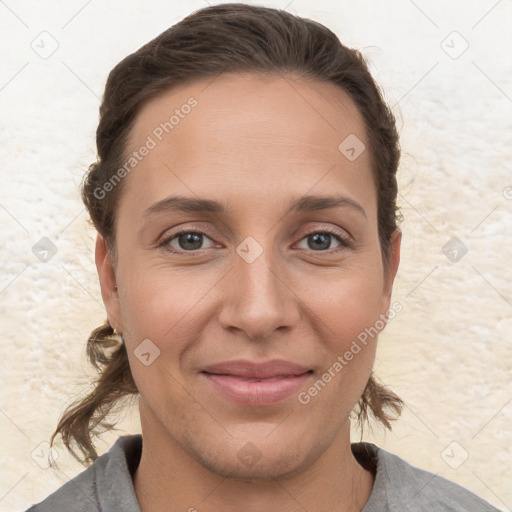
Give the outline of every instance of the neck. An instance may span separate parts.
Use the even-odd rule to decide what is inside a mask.
[[[143,448],[140,462],[134,476],[134,489],[142,512],[158,512],[164,510],[171,512],[209,512],[221,510],[225,512],[239,511],[254,512],[264,510],[279,510],[285,512],[302,512],[307,509],[322,512],[353,512],[362,510],[372,491],[374,475],[362,467],[353,456],[350,445],[350,424],[348,420],[345,427],[326,451],[308,466],[299,471],[276,477],[269,475],[269,479],[238,480],[220,475],[202,465],[195,459],[156,421],[142,421]]]

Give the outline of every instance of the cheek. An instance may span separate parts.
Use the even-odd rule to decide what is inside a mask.
[[[184,390],[186,387],[181,370],[182,355],[199,336],[204,327],[199,321],[203,316],[201,312],[207,302],[206,293],[193,286],[193,282],[176,278],[175,274],[163,271],[138,273],[132,269],[126,289],[130,291],[122,299],[123,317],[127,332],[125,337],[132,374],[140,393],[152,404],[168,404],[164,411],[171,411],[178,407],[184,406],[190,398]]]
[[[361,396],[374,366],[378,335],[378,331],[385,325],[380,316],[381,290],[377,272],[354,272],[348,277],[340,278],[338,283],[331,284],[326,292],[317,294],[317,300],[312,299],[312,308],[319,320],[315,325],[317,337],[321,342],[317,348],[323,352],[322,357],[323,364],[317,373],[317,379],[300,397],[300,403],[307,404],[312,415],[321,416],[326,408],[336,413],[341,421],[345,418]]]
[[[359,268],[348,271],[332,279],[323,287],[308,295],[309,305],[324,323],[331,333],[330,338],[336,338],[341,343],[345,343],[356,336],[366,328],[372,326],[378,320],[382,301],[382,277],[377,270],[373,271],[368,268]]]
[[[177,322],[189,312],[206,294],[209,288],[208,283],[209,272],[196,271],[195,275],[182,268],[171,269],[169,265],[139,265],[135,264],[125,274],[125,288],[127,292],[124,297],[123,308],[128,315],[127,321],[132,323],[135,329],[140,329],[140,326],[153,330],[165,327],[169,330],[173,323]]]
[[[208,320],[208,312],[211,308],[211,300],[207,295],[219,278],[207,272],[192,274],[183,269],[173,270],[166,268],[156,268],[139,272],[132,267],[125,286],[127,292],[122,297],[122,306],[123,324],[126,328],[127,334],[125,338],[133,351],[145,339],[153,340],[162,352],[171,357],[170,364],[179,362],[179,357],[191,342],[198,337]]]
[[[318,330],[317,337],[322,340],[323,357],[324,365],[318,376],[325,384],[329,383],[325,392],[318,402],[317,406],[327,403],[339,403],[340,397],[344,397],[345,403],[351,407],[361,395],[374,365],[378,334],[385,324],[380,316],[382,282],[376,265],[374,272],[369,269],[352,269],[350,273],[339,277],[339,282],[334,282],[329,285],[327,292],[316,294],[317,299],[312,307],[320,320],[317,325]],[[349,412],[340,409],[340,413]],[[316,392],[313,388],[312,397]],[[323,388],[321,382],[318,388]]]

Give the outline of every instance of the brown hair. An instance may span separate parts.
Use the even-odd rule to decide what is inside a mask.
[[[236,3],[228,3],[204,8],[194,12],[118,63],[109,74],[100,108],[100,119],[96,134],[97,161],[90,166],[82,184],[82,198],[97,231],[103,235],[113,262],[117,260],[115,242],[115,212],[124,181],[120,182],[107,193],[101,187],[123,166],[128,138],[136,115],[147,101],[174,86],[231,72],[296,73],[301,77],[333,83],[348,94],[363,116],[369,141],[372,168],[377,191],[379,240],[385,269],[389,264],[391,234],[397,227],[397,190],[396,173],[400,156],[399,141],[394,119],[367,67],[365,59],[357,50],[345,47],[333,32],[317,22],[297,16],[282,10]],[[87,355],[99,374],[93,392],[69,406],[63,414],[51,438],[52,445],[56,435],[60,434],[67,448],[78,461],[86,465],[98,457],[91,438],[115,427],[105,421],[122,398],[138,396],[138,391],[131,372],[125,345],[107,320],[105,324],[93,330],[87,342]],[[368,419],[368,411],[391,431],[390,422],[398,417],[404,404],[398,396],[377,381],[372,373],[356,408],[359,425]],[[84,458],[80,458],[70,445],[74,441]],[[385,408],[396,414],[395,418]]]

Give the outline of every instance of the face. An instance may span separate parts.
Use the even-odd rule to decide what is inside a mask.
[[[370,164],[369,146],[361,115],[348,96],[332,84],[306,81],[298,78],[235,73],[173,89],[144,105],[135,121],[127,154],[145,153],[126,177],[117,211],[116,240],[118,258],[114,269],[99,235],[97,245],[97,265],[109,320],[125,338],[132,373],[141,396],[141,425],[214,472],[246,478],[288,474],[312,463],[349,434],[349,414],[364,390],[374,362],[377,337],[371,338],[349,357],[344,356],[365,329],[380,324],[389,307],[391,289],[398,262],[400,235],[397,231],[392,238],[393,253],[389,270],[384,270],[377,226],[377,197]],[[367,147],[355,160],[353,151],[338,147],[351,134]]]

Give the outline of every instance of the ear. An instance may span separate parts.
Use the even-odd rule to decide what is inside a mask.
[[[384,280],[382,300],[381,313],[386,314],[390,306],[392,290],[395,277],[399,266],[400,258],[400,252],[402,233],[400,229],[396,228],[392,234],[390,240],[390,245],[389,249],[390,251],[388,267],[384,269]]]
[[[108,320],[111,326],[120,333],[124,332],[121,323],[121,315],[119,299],[116,287],[116,279],[115,270],[112,263],[110,255],[108,251],[105,239],[99,232],[97,235],[95,251],[95,261],[100,283],[102,297],[107,313]]]

